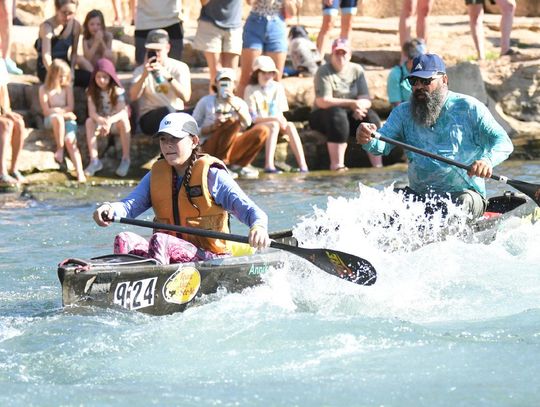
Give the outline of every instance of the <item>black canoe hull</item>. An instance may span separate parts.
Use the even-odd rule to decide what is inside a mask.
[[[106,307],[118,307],[155,315],[163,315],[183,311],[188,307],[198,303],[202,295],[216,293],[220,288],[230,292],[239,292],[244,289],[261,283],[261,275],[267,272],[270,267],[279,267],[283,264],[281,251],[269,250],[268,252],[249,256],[233,257],[202,262],[165,265],[159,265],[152,261],[129,255],[109,255],[83,261],[75,259],[66,260],[58,267],[58,276],[62,286],[63,306],[80,305]]]

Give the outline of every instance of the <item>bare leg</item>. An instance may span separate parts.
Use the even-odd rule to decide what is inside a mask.
[[[240,59],[241,67],[241,75],[236,92],[237,96],[244,98],[243,97],[245,88],[249,82],[250,77],[252,70],[253,61],[260,55],[262,54],[262,50],[254,49],[244,48],[241,55]]]
[[[112,0],[112,2],[114,13],[114,20],[113,24],[115,25],[119,25],[123,22],[122,1],[123,0]]]
[[[477,54],[479,60],[485,60],[484,40],[483,19],[484,13],[483,4],[472,4],[467,6],[468,10],[469,18],[469,22],[471,33],[476,50]]]
[[[130,156],[131,134],[131,129],[129,119],[126,111],[125,117],[121,120],[117,122],[117,126],[120,134],[120,138],[122,149],[122,160],[130,160]]]
[[[344,162],[345,154],[347,146],[347,143],[341,143],[327,142],[327,147],[330,159],[330,170],[336,170],[345,167]]]
[[[81,156],[76,142],[73,138],[69,137],[66,140],[65,145],[71,160],[76,168],[77,178],[79,182],[86,182],[86,177],[84,173]]]
[[[414,14],[416,10],[416,0],[404,0],[401,11],[399,22],[399,33],[400,47],[407,41],[411,39],[411,24],[410,19]]]
[[[13,16],[12,12],[13,8],[13,0],[2,0],[0,3],[0,33],[1,53],[0,58],[9,58],[11,50],[11,40],[10,35],[12,28],[12,22]]]
[[[269,52],[265,54],[269,56],[270,56],[274,62],[278,71],[278,76],[277,74],[276,80],[280,80],[283,74],[287,53],[285,52]]]
[[[206,59],[209,70],[209,93],[213,93],[212,88],[213,84],[214,84],[217,71],[220,69],[220,53],[204,52],[205,59]]]
[[[13,123],[8,119],[2,116],[0,119],[0,175],[4,176],[8,175],[7,171],[7,167],[5,159],[5,146],[8,141],[9,137],[13,130]]]
[[[500,25],[501,33],[501,55],[505,55],[510,49],[510,37],[513,23],[513,19],[515,11],[516,5],[516,0],[496,0],[497,4],[501,10],[501,21]]]
[[[231,53],[224,52],[222,53],[221,54],[221,66],[231,68],[235,70],[238,68],[239,60],[239,55]]]
[[[341,31],[340,38],[347,39],[349,40],[351,38],[352,28],[353,15],[351,14],[342,14],[341,19]]]
[[[374,155],[370,153],[367,153],[368,157],[369,160],[372,166],[373,167],[378,168],[383,167],[383,165],[382,156],[378,155]]]
[[[265,169],[275,169],[274,159],[276,147],[280,129],[277,122],[269,122],[264,124],[270,129],[270,133],[266,140],[265,149]]]
[[[136,18],[137,2],[137,0],[129,0],[130,7],[131,9],[132,17],[132,21],[134,22]]]
[[[98,159],[97,138],[95,133],[96,131],[96,124],[92,118],[88,117],[85,123],[86,136],[88,149],[89,153],[90,162],[94,161],[94,160]]]
[[[323,15],[323,19],[320,31],[319,31],[316,42],[318,51],[321,56],[324,56],[324,50],[326,43],[326,38],[328,34],[333,27],[333,15]]]
[[[92,63],[85,58],[85,57],[81,55],[77,55],[77,64],[79,67],[79,68],[87,71],[92,72],[94,68],[93,67]]]
[[[418,0],[417,7],[416,37],[423,39],[427,45],[428,39],[428,18],[432,8],[434,0]]]
[[[64,158],[64,149],[65,127],[65,121],[63,116],[55,114],[50,116],[54,138],[56,145],[55,159],[58,163],[62,163]]]
[[[300,169],[302,170],[306,170],[308,169],[301,140],[297,130],[294,124],[289,121],[287,125],[286,133],[289,137],[291,150],[292,150],[297,162]]]
[[[17,115],[18,117],[14,121],[14,125],[12,135],[12,147],[11,168],[11,172],[17,171],[18,167],[18,161],[19,155],[23,147],[24,141],[26,137],[26,129],[25,125],[24,120],[21,115]]]

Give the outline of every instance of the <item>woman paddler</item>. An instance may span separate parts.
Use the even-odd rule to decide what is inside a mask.
[[[187,113],[170,113],[162,119],[158,131],[155,135],[159,140],[162,157],[153,166],[150,172],[144,176],[136,188],[125,198],[118,202],[103,204],[94,211],[93,218],[99,226],[108,226],[113,216],[135,218],[150,208],[154,209],[156,222],[204,229],[229,233],[229,212],[250,228],[248,239],[250,246],[260,249],[269,246],[270,241],[267,230],[267,216],[242,190],[229,174],[225,165],[217,158],[199,153],[199,129],[195,120]],[[171,232],[155,231],[149,241],[132,232],[123,232],[116,236],[113,251],[117,254],[135,254],[155,259],[164,264],[204,260],[230,255],[231,247],[227,241]]]

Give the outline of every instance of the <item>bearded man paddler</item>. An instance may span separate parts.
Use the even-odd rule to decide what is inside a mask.
[[[512,142],[503,128],[498,124],[485,105],[473,97],[453,92],[448,89],[448,78],[443,60],[437,54],[425,54],[414,58],[412,70],[408,78],[413,90],[410,101],[401,104],[393,109],[387,121],[378,131],[382,136],[408,144],[428,152],[470,165],[469,171],[411,152],[407,152],[409,163],[408,169],[409,185],[405,192],[422,201],[429,197],[449,198],[475,218],[480,217],[486,209],[486,194],[484,178],[490,178],[493,167],[506,160],[513,150]],[[357,130],[356,138],[366,151],[375,154],[387,154],[394,148],[392,144],[373,138],[373,133],[377,130],[375,125],[370,123],[361,123]]]

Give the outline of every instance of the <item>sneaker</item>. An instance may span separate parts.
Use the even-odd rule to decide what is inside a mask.
[[[245,167],[241,167],[238,173],[238,174],[240,178],[253,179],[258,178],[259,174],[259,170],[251,166],[247,166]]]
[[[92,176],[97,172],[102,170],[103,166],[102,162],[98,159],[94,160],[92,160],[85,170],[84,173],[88,176]]]
[[[22,183],[26,182],[26,179],[19,170],[15,170],[11,172],[10,175],[17,180],[18,183]]]
[[[18,184],[17,180],[11,176],[7,174],[4,174],[0,175],[0,186],[14,186]]]
[[[129,170],[130,166],[130,160],[128,159],[122,159],[120,164],[116,170],[116,175],[120,177],[125,177],[127,174]]]
[[[239,176],[237,172],[231,171],[230,170],[229,175],[230,175],[232,179],[237,179]]]
[[[276,168],[265,168],[264,171],[267,174],[280,174],[284,172]]]
[[[23,73],[22,69],[18,68],[15,62],[9,57],[8,57],[4,59],[5,65],[8,72],[8,73],[16,75],[22,75]]]

